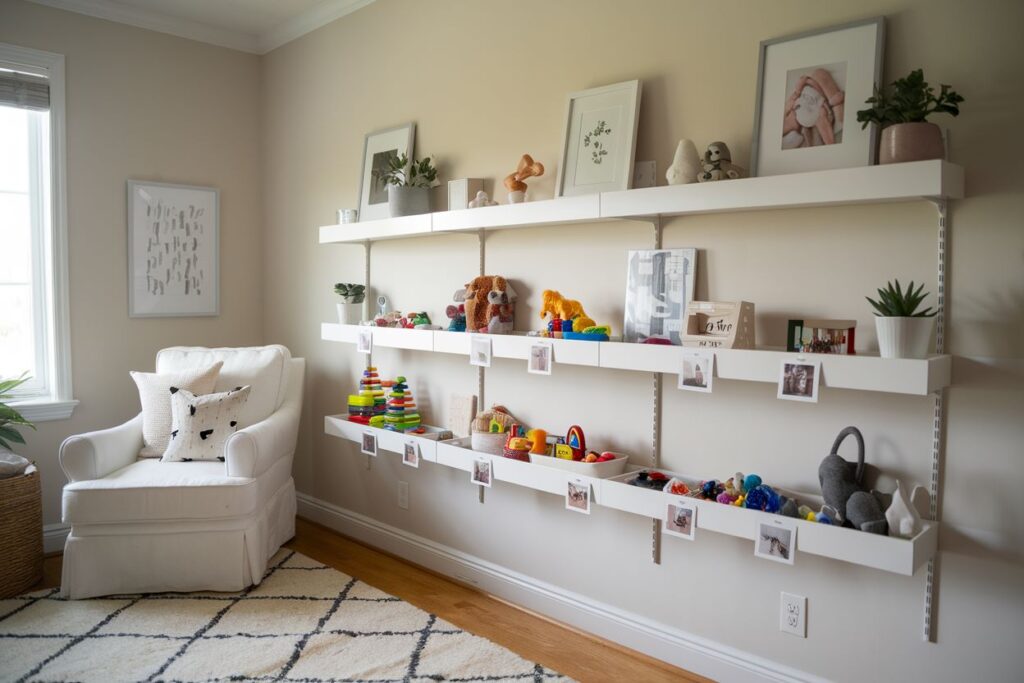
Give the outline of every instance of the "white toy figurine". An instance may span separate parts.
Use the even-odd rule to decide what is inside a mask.
[[[888,532],[891,537],[913,538],[921,529],[921,519],[915,507],[907,497],[904,489],[897,479],[897,486],[892,496],[892,502],[886,510],[885,515],[888,525]]]
[[[468,208],[476,208],[488,206],[495,206],[499,204],[495,201],[492,201],[485,191],[478,191],[474,199],[468,203]]]
[[[700,159],[696,147],[692,140],[682,139],[678,143],[671,166],[666,170],[666,179],[669,185],[675,185],[692,183],[697,181],[697,176],[701,169]]]

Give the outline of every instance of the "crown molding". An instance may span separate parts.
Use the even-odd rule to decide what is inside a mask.
[[[222,28],[196,21],[174,17],[155,11],[130,6],[114,0],[28,0],[34,3],[98,18],[253,54],[264,54],[344,16],[370,4],[374,0],[327,0],[261,34],[257,35]]]

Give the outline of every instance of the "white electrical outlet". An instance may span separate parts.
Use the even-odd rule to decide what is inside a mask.
[[[409,503],[409,486],[407,482],[403,481],[398,481],[398,506],[402,509],[408,509]]]
[[[781,596],[779,629],[783,632],[800,637],[806,638],[806,619],[807,597],[782,592]]]

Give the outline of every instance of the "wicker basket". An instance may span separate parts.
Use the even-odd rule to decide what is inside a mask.
[[[30,465],[25,474],[0,480],[0,598],[15,596],[26,591],[42,579],[43,553],[41,488],[38,470]]]

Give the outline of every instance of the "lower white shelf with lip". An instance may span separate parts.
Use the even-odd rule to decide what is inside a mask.
[[[552,359],[554,363],[597,367],[599,363],[599,342],[575,340],[555,339],[527,336],[524,332],[504,335],[481,335],[491,340],[492,358],[503,358],[527,361],[532,345],[542,342],[550,343],[552,347]],[[434,334],[434,351],[468,356],[470,352],[471,339],[477,335],[457,332],[437,331]]]
[[[378,450],[382,450],[402,454],[407,443],[412,442],[418,445],[421,460],[432,462],[436,461],[439,441],[425,436],[398,432],[369,426],[350,421],[347,415],[325,416],[325,433],[361,444],[363,434],[369,432],[376,435]]]

